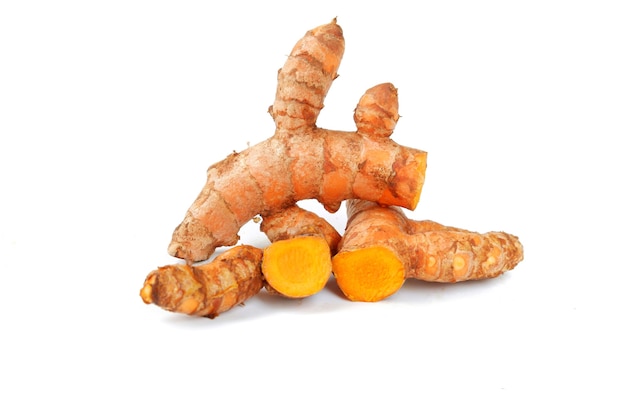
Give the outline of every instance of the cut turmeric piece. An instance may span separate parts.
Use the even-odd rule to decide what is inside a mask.
[[[323,289],[331,275],[332,269],[331,257],[336,252],[341,236],[326,220],[309,211],[294,206],[278,213],[264,217],[260,228],[268,237],[272,243],[264,250],[262,269],[266,283],[266,287],[271,293],[276,292],[287,297],[296,298],[311,296]]]
[[[357,251],[341,252],[332,259],[332,267],[339,286],[348,299],[355,301],[375,302],[386,298],[397,291],[405,281],[405,268],[397,255],[388,248],[381,246],[370,246]]]
[[[337,73],[344,50],[344,39],[341,27],[334,21],[310,31],[296,44],[279,74],[275,100],[269,110],[277,129],[272,137],[208,167],[206,184],[173,233],[168,249],[169,254],[191,263],[208,259],[217,247],[235,245],[239,239],[238,232],[243,225],[259,214],[263,216],[278,212],[306,199],[316,199],[332,212],[338,210],[342,201],[355,198],[414,209],[418,203],[424,180],[426,165],[426,152],[396,144],[390,137],[398,117],[397,89],[389,83],[380,84],[368,90],[359,101],[354,116],[357,128],[354,133],[317,128],[316,123],[327,93]]]
[[[263,287],[263,277],[261,272],[262,250],[248,245],[242,245],[227,250],[208,263],[196,266],[181,264],[168,265],[154,270],[148,275],[140,292],[141,299],[147,304],[154,304],[166,310],[191,315],[213,318],[237,305],[242,303],[258,293]]]
[[[523,258],[523,248],[517,236],[502,232],[492,232],[481,234],[457,228],[444,226],[436,222],[409,220],[399,207],[384,207],[373,202],[360,200],[347,201],[348,221],[338,254],[332,260],[334,273],[339,287],[349,299],[356,301],[376,301],[394,294],[403,284],[406,278],[414,278],[425,281],[450,283],[471,280],[476,280],[496,277],[514,268]]]
[[[314,236],[303,236],[275,242],[264,250],[262,266],[262,271],[268,284],[279,293],[287,297],[298,298],[306,297],[315,294],[324,288],[332,272],[331,255],[328,244],[322,237]]]

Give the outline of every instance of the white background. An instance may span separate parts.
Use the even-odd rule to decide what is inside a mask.
[[[565,415],[572,413],[608,416],[625,414],[626,364],[624,357],[625,280],[624,161],[621,151],[626,134],[626,14],[620,1],[329,2],[263,2],[131,1],[55,2],[7,1],[0,4],[0,262],[0,415],[315,415]],[[410,216],[478,231],[503,230],[521,237],[526,258],[516,269],[495,280],[447,286],[408,281],[398,294],[380,303],[352,303],[343,299],[333,281],[323,292],[304,300],[285,300],[262,294],[213,320],[191,318],[142,304],[138,292],[148,271],[175,261],[166,251],[172,232],[203,185],[207,166],[272,135],[274,126],[267,110],[274,100],[276,73],[297,40],[309,29],[335,18],[345,31],[346,53],[317,125],[353,131],[352,112],[364,90],[387,80],[399,89],[401,117],[393,139],[429,153],[427,177],[420,204]],[[241,233],[243,243],[266,244],[257,225],[250,223]],[[326,217],[343,231],[344,210]],[[322,213],[316,202],[304,205]]]

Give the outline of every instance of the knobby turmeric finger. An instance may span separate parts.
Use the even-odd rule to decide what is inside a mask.
[[[263,286],[263,279],[261,271],[262,250],[251,246],[242,245],[229,249],[216,257],[212,261],[202,265],[194,266],[183,264],[168,265],[154,270],[148,275],[140,292],[141,299],[147,304],[154,304],[166,310],[191,315],[213,318],[250,298],[258,293]]]
[[[322,290],[330,277],[332,270],[331,256],[336,252],[341,237],[334,227],[324,219],[313,213],[297,206],[293,206],[277,213],[263,217],[261,229],[268,237],[272,243],[264,250],[262,269],[268,290],[293,298],[300,298],[310,296]]]
[[[380,84],[366,91],[357,106],[354,116],[357,129],[354,133],[323,129],[316,126],[317,117],[323,106],[324,99],[337,72],[344,50],[344,41],[341,28],[333,21],[310,31],[297,43],[279,74],[275,100],[269,111],[275,121],[276,129],[272,137],[239,153],[235,153],[209,167],[205,185],[174,232],[168,250],[169,254],[191,263],[208,259],[218,246],[233,246],[239,239],[238,232],[243,225],[258,214],[265,216],[285,209],[302,200],[315,199],[321,202],[328,211],[335,212],[344,200],[352,198],[367,200],[414,209],[418,203],[424,181],[426,165],[426,152],[396,144],[390,137],[398,117],[397,90],[389,83]]]
[[[296,43],[283,67],[278,74],[278,85],[275,102],[269,110],[279,130],[296,130],[300,128],[309,128],[315,125],[318,116],[323,106],[324,99],[333,81],[337,76],[337,72],[344,52],[345,44],[341,27],[336,24],[336,18],[329,24],[323,25],[308,31],[304,37]]]
[[[300,236],[318,236],[324,239],[329,247],[333,255],[336,253],[341,237],[337,231],[328,221],[314,213],[295,205],[279,212],[263,216],[260,230],[265,233],[269,240],[273,242],[289,239]]]
[[[374,87],[370,89],[361,97],[354,114],[354,119],[358,132],[374,137],[383,138],[387,138],[391,136],[399,118],[398,107],[397,89],[392,84],[388,83],[378,87]]]
[[[494,278],[512,269],[523,260],[523,248],[519,240],[516,236],[503,232],[490,232],[482,234],[468,231],[448,230],[442,230],[419,233],[411,236],[411,244],[416,250],[413,254],[413,259],[407,272],[407,277],[425,281],[450,283],[471,280]]]
[[[514,268],[523,258],[523,248],[517,237],[503,232],[492,232],[481,234],[457,228],[444,226],[436,222],[409,220],[399,207],[384,207],[372,202],[361,200],[350,200],[346,203],[348,212],[348,221],[338,254],[332,258],[333,269],[338,285],[348,298],[355,301],[379,301],[395,293],[408,277],[426,281],[451,283],[462,281],[492,278]]]

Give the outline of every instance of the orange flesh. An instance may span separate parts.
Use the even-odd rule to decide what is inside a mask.
[[[285,296],[293,298],[300,298],[312,295],[324,288],[331,274],[331,254],[329,246],[324,238],[316,236],[304,236],[274,242],[265,249],[262,264],[262,269],[265,279],[273,289]]]
[[[333,271],[338,285],[347,298],[354,301],[376,302],[388,297],[396,292],[403,285],[405,278],[405,270],[403,264],[393,252],[385,247],[375,246],[340,253],[333,258]]]

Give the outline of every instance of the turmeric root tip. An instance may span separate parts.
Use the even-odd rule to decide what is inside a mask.
[[[147,304],[154,304],[166,310],[191,315],[213,318],[237,305],[242,303],[259,292],[263,285],[263,280],[260,267],[262,255],[262,250],[250,246],[242,245],[230,249],[216,257],[212,262],[198,266],[192,266],[185,264],[168,265],[153,271],[148,275],[140,292],[141,299]]]
[[[332,267],[338,285],[343,293],[349,300],[371,302],[379,301],[388,297],[400,289],[405,280],[405,267],[398,257],[390,249],[380,246],[371,246],[365,248],[342,252],[332,258]]]
[[[324,238],[317,236],[303,236],[274,242],[264,250],[262,265],[262,272],[267,283],[276,291],[285,296],[293,298],[300,298],[312,295],[324,288],[331,274],[332,269],[331,258],[331,252],[328,244]]]

